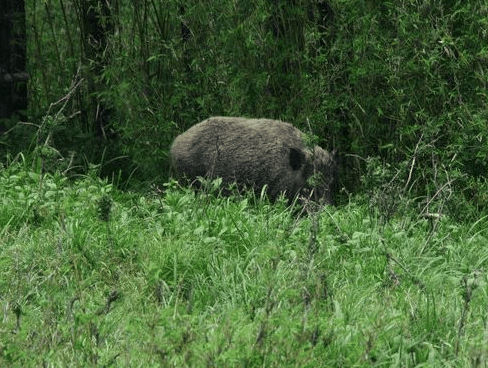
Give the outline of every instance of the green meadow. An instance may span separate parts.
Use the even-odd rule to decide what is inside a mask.
[[[372,366],[485,367],[488,357],[487,304],[487,217],[470,224],[458,223],[447,214],[427,218],[406,207],[404,213],[387,218],[373,208],[365,198],[352,196],[342,205],[317,209],[279,202],[272,204],[257,195],[222,197],[214,191],[195,193],[172,182],[147,194],[124,192],[91,174],[72,182],[61,174],[40,174],[21,163],[12,163],[0,170],[0,301],[2,322],[0,326],[0,366],[84,367],[89,366],[112,367],[329,367]]]

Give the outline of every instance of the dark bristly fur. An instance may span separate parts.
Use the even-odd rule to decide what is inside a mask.
[[[327,204],[332,204],[332,191],[337,169],[335,153],[330,153],[317,146],[310,150],[304,145],[302,133],[289,123],[266,119],[250,119],[235,117],[212,117],[194,126],[176,138],[171,149],[172,164],[180,178],[184,177],[193,181],[199,176],[210,178],[222,177],[224,185],[235,182],[240,186],[250,186],[259,191],[267,184],[267,194],[274,200],[282,191],[290,201],[304,188],[310,188],[306,180],[315,174],[320,174],[314,189],[316,200],[322,199]]]

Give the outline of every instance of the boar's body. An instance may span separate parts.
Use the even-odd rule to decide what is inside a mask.
[[[171,149],[172,164],[179,176],[194,180],[199,176],[212,178],[221,177],[224,184],[235,182],[240,186],[251,186],[256,190],[260,190],[267,184],[267,194],[274,200],[280,193],[285,193],[286,197],[291,200],[297,195],[302,188],[307,188],[307,179],[316,173],[321,173],[320,181],[315,190],[316,199],[323,198],[326,204],[332,204],[331,188],[335,178],[336,162],[334,155],[317,146],[311,151],[305,147],[301,132],[289,123],[266,119],[252,119],[228,117],[212,117],[194,126],[176,138]]]

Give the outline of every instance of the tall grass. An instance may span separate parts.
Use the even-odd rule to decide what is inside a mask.
[[[44,174],[40,187],[40,176],[24,163],[13,163],[0,171],[0,301],[2,312],[0,340],[0,365],[21,366],[281,366],[486,366],[488,354],[486,347],[487,274],[486,217],[469,226],[457,224],[445,214],[436,225],[412,212],[384,221],[357,197],[341,208],[327,207],[313,217],[287,208],[284,203],[271,204],[261,198],[243,197],[224,198],[211,194],[191,192],[169,184],[163,196],[122,193],[106,182],[89,176],[72,183],[57,174]]]

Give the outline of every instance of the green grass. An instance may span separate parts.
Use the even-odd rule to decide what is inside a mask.
[[[366,206],[352,202],[337,208],[328,207],[316,215],[300,215],[282,203],[270,204],[255,197],[223,198],[170,187],[163,196],[122,193],[103,181],[88,177],[71,183],[60,175],[40,175],[14,164],[0,172],[0,299],[1,310],[0,339],[0,366],[117,366],[268,367],[373,366],[484,366],[488,365],[487,330],[488,297],[486,284],[488,264],[487,217],[473,224],[456,224],[446,213],[434,228],[430,222],[413,214],[393,218],[386,224]]]

